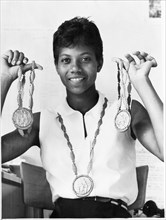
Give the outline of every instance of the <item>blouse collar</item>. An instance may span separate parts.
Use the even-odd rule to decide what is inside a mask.
[[[85,115],[91,115],[96,118],[96,117],[98,118],[101,112],[104,101],[104,95],[100,92],[98,92],[99,96],[98,103],[97,101],[96,105],[87,112],[86,113]],[[56,112],[61,114],[64,117],[66,117],[76,113],[76,112],[78,113],[79,111],[72,109],[67,102],[66,98],[65,98],[62,103],[62,104],[57,107]]]

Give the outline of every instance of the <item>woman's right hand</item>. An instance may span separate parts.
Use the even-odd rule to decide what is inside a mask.
[[[32,63],[28,63],[28,59],[24,54],[23,52],[19,52],[18,50],[12,51],[13,50],[8,50],[2,55],[1,62],[1,66],[2,76],[6,78],[6,79],[10,79],[13,81],[17,78],[19,69],[20,67],[23,74],[32,69]],[[41,70],[44,68],[40,65],[35,63],[35,67],[33,68]]]

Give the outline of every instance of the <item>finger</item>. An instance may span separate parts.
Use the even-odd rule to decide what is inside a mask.
[[[146,61],[144,56],[142,55],[141,55],[140,51],[134,51],[132,54],[136,56],[137,56],[137,57],[140,61],[140,63],[144,63]]]
[[[28,62],[28,58],[26,57],[24,57],[23,62],[25,64],[29,63]]]
[[[142,51],[141,53],[140,51],[141,57],[142,55],[145,59],[147,57],[148,53]]]
[[[149,55],[147,55],[146,59],[147,61],[151,61],[152,63],[152,67],[156,67],[157,66],[157,62],[154,57],[153,57]]]
[[[40,65],[36,63],[32,64],[34,63],[30,63],[25,65],[22,67],[23,72],[26,72],[30,70],[35,69],[43,70],[43,67]]]
[[[43,67],[40,65],[34,62],[31,64],[34,66],[31,66],[35,69],[43,70]]]
[[[17,62],[19,57],[19,53],[20,54],[18,50],[15,50],[14,53],[12,61],[12,65],[15,65]]]
[[[23,62],[24,57],[24,53],[22,52],[20,52],[18,59],[19,60],[15,63],[18,65],[22,64]]]
[[[5,52],[2,56],[2,58],[4,58],[10,65],[13,58],[14,53],[13,52],[12,50],[9,50]]]
[[[130,64],[134,64],[135,66],[136,62],[135,59],[129,54],[125,54],[126,59],[127,59]]]

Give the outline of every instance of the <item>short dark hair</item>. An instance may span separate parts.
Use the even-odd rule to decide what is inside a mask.
[[[81,44],[91,47],[94,51],[96,58],[96,59],[99,63],[103,58],[103,43],[101,38],[100,33],[97,27],[94,23],[94,22],[89,20],[88,18],[80,17],[76,17],[74,18],[66,21],[59,26],[58,30],[54,33],[53,38],[53,49],[54,61],[56,65],[58,62],[59,52],[61,48],[66,47],[75,46]]]

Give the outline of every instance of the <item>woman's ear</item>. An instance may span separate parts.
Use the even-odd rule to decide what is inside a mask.
[[[101,72],[100,71],[103,65],[103,59],[99,60],[97,68],[97,72]]]
[[[58,65],[56,61],[55,60],[54,58],[54,64],[57,72],[59,75],[58,70]]]
[[[58,65],[56,63],[55,65],[56,71],[58,74],[59,75],[58,69]]]

